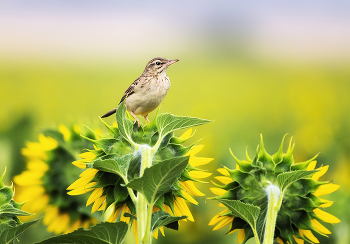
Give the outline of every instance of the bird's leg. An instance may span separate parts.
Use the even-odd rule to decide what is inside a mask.
[[[146,116],[144,116],[145,119],[149,124],[150,122],[148,118],[148,113]]]
[[[137,121],[138,124],[138,127],[140,127],[140,122],[137,116],[131,111],[130,110],[130,114],[135,118],[134,125]]]

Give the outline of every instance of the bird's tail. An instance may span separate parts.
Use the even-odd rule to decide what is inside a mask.
[[[111,110],[105,114],[100,118],[103,118],[108,117],[116,112],[117,108],[115,108]]]

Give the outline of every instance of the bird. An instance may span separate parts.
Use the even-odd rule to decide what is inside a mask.
[[[170,87],[170,80],[166,73],[167,69],[170,65],[175,63],[179,61],[178,59],[170,60],[165,58],[157,57],[149,61],[140,77],[135,80],[128,88],[123,95],[117,107],[104,114],[101,118],[109,117],[111,115],[115,113],[120,104],[124,101],[127,109],[130,113],[135,119],[134,125],[137,121],[139,128],[140,126],[140,121],[136,115],[140,115],[144,117],[147,122],[150,123],[147,115],[158,107],[165,97]]]

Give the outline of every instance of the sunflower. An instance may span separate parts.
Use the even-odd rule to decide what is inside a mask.
[[[140,169],[140,155],[136,153],[128,143],[119,135],[118,126],[115,122],[112,127],[106,124],[110,136],[98,136],[102,139],[93,141],[96,149],[80,155],[81,159],[72,163],[77,167],[86,169],[74,183],[67,188],[70,195],[78,195],[91,192],[86,205],[92,204],[92,212],[103,210],[105,213],[108,208],[111,213],[107,219],[108,222],[114,222],[118,220],[130,223],[130,217],[124,213],[136,215],[136,208],[129,194],[124,181],[119,175],[90,168],[93,162],[102,159],[114,157],[124,157],[128,155],[134,155],[128,166],[128,177],[136,175]],[[189,216],[182,221],[195,221],[187,205],[187,201],[197,205],[199,203],[191,196],[205,196],[202,192],[197,189],[194,182],[200,182],[200,179],[208,177],[212,174],[196,168],[196,167],[207,164],[213,160],[212,158],[207,158],[195,156],[203,149],[204,145],[196,145],[194,144],[184,148],[183,143],[189,139],[192,135],[192,127],[179,137],[175,137],[172,133],[164,139],[159,149],[155,154],[153,158],[153,164],[170,158],[184,156],[189,156],[189,164],[180,177],[174,184],[171,190],[158,199],[152,212],[165,211],[173,216]],[[153,122],[139,129],[134,127],[132,138],[139,143],[147,143],[151,144],[155,142],[154,137],[158,136],[157,129]],[[138,243],[136,219],[133,219],[133,229],[136,239],[136,243]],[[156,239],[158,236],[158,229],[152,234]],[[164,237],[164,230],[161,226],[160,231]]]
[[[278,175],[287,172],[302,170],[312,171],[316,169],[310,176],[299,180],[291,184],[286,190],[283,196],[283,201],[277,216],[276,226],[274,235],[275,241],[281,244],[286,243],[292,243],[303,244],[305,240],[308,242],[319,243],[318,239],[314,236],[313,232],[326,236],[332,233],[320,222],[335,224],[341,221],[337,218],[323,210],[332,205],[333,201],[323,199],[323,196],[331,193],[338,189],[340,186],[329,182],[320,182],[319,179],[328,171],[329,165],[316,168],[316,161],[314,160],[317,156],[305,162],[299,163],[294,163],[292,152],[294,148],[290,143],[287,153],[282,153],[283,141],[279,151],[271,157],[265,150],[261,136],[261,146],[255,158],[252,161],[247,154],[247,160],[240,161],[231,153],[237,163],[235,171],[225,167],[217,170],[221,175],[214,178],[222,184],[216,184],[217,187],[211,188],[212,192],[217,195],[216,199],[238,200],[245,203],[259,206],[261,210],[259,217],[263,222],[265,218],[267,201],[266,187],[272,183],[276,185]],[[219,206],[225,209],[213,217],[208,225],[215,226],[213,230],[217,230],[229,226],[231,226],[227,234],[231,234],[238,231],[238,243],[244,243],[253,236],[252,228],[242,219],[236,216],[220,202]]]
[[[27,201],[23,208],[27,211],[34,213],[44,212],[44,224],[48,226],[48,232],[63,233],[68,233],[73,231],[80,227],[89,228],[89,226],[98,222],[96,218],[97,216],[93,217],[83,208],[85,199],[81,197],[71,197],[66,194],[66,189],[71,181],[82,172],[77,169],[71,169],[71,162],[75,159],[74,155],[76,151],[80,151],[85,148],[89,148],[89,145],[80,137],[80,127],[74,126],[70,131],[65,125],[60,125],[58,130],[48,130],[39,135],[39,142],[28,142],[22,150],[22,154],[27,158],[27,170],[14,177],[17,192],[16,197],[16,201]],[[90,133],[85,136],[91,137],[94,136]]]

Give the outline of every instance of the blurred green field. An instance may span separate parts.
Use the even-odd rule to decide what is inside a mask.
[[[317,165],[330,165],[329,172],[320,180],[333,180],[335,184],[340,184],[341,188],[326,199],[336,201],[327,211],[337,216],[342,222],[334,226],[325,224],[333,234],[326,238],[317,235],[321,243],[349,243],[350,213],[348,208],[350,180],[350,95],[350,63],[330,64],[323,64],[277,62],[237,57],[231,58],[205,54],[193,57],[183,56],[166,58],[177,58],[181,61],[170,67],[167,73],[172,83],[170,90],[161,106],[160,112],[170,112],[174,114],[198,117],[213,120],[210,124],[197,128],[191,143],[199,140],[206,145],[200,156],[216,158],[206,169],[218,176],[216,169],[222,164],[233,168],[235,164],[229,153],[228,147],[240,158],[244,158],[246,146],[252,158],[259,141],[259,133],[263,134],[267,152],[275,153],[284,134],[289,133],[288,141],[291,135],[296,143],[294,154],[296,162],[308,159],[320,152]],[[0,62],[0,169],[9,168],[8,185],[12,176],[20,171],[23,159],[20,155],[20,149],[26,141],[35,140],[41,129],[49,127],[56,127],[60,124],[85,124],[92,128],[103,128],[98,117],[116,106],[124,91],[142,72],[148,60],[126,61],[104,61],[100,59],[84,61],[74,60],[19,60],[1,57]],[[212,232],[207,222],[220,210],[216,202],[199,198],[200,206],[191,208],[197,223],[188,223],[181,225],[179,233],[166,230],[166,237],[161,239],[156,243],[235,243],[237,233],[225,237],[224,230]],[[198,187],[209,196],[214,195],[207,189],[213,185],[209,183]],[[105,120],[111,123],[116,119],[112,117]],[[150,119],[155,116],[152,112]]]

